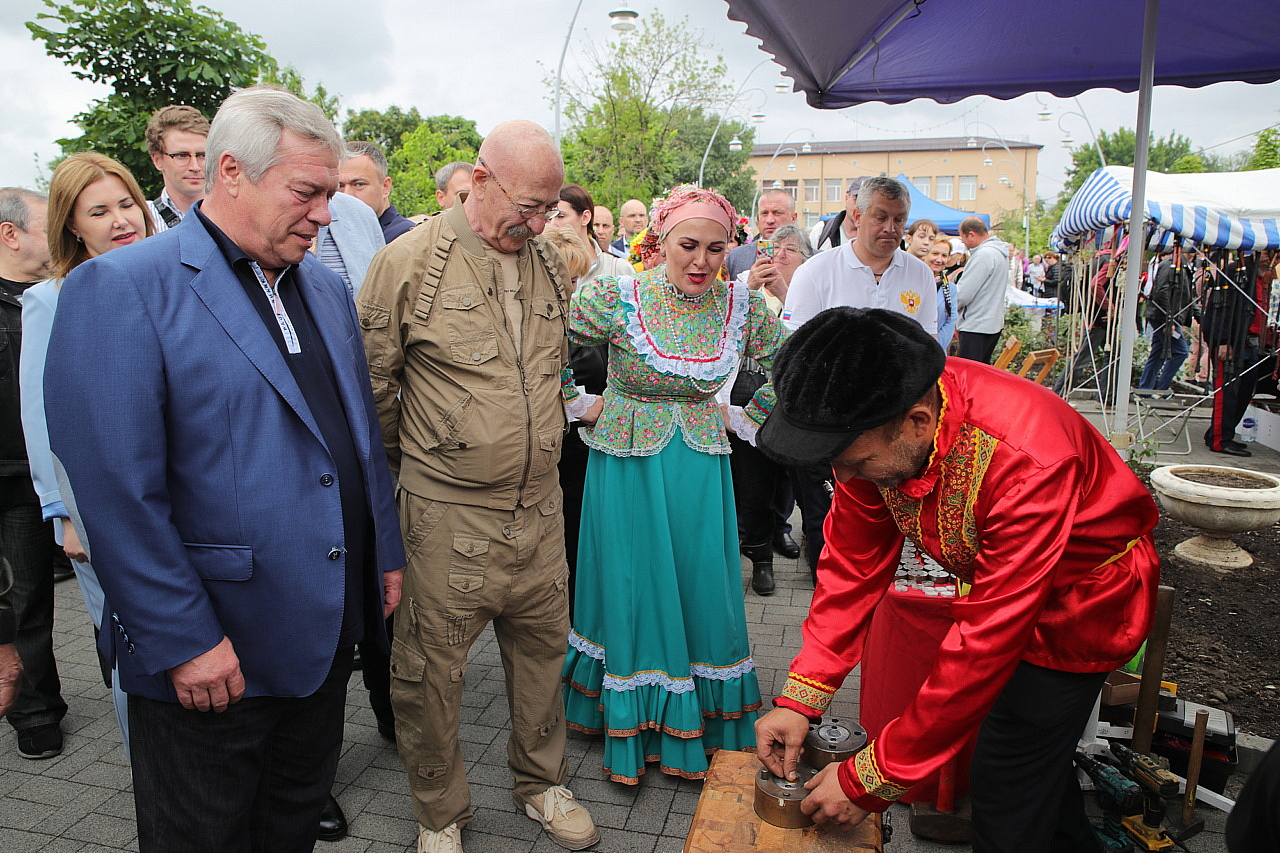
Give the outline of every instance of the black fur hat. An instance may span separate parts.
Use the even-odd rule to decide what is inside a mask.
[[[915,320],[888,310],[839,307],[823,311],[802,326],[784,344],[773,363],[773,380],[778,402],[757,437],[761,449],[782,464],[803,466],[831,462],[863,432],[887,423],[921,400],[941,376],[946,356],[939,344]]]

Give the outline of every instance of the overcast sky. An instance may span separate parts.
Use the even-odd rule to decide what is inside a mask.
[[[458,114],[475,120],[482,134],[505,119],[527,118],[552,127],[554,110],[544,78],[553,74],[577,0],[543,0],[521,3],[504,0],[341,0],[287,0],[270,4],[255,0],[203,0],[205,4],[262,38],[279,62],[296,66],[311,86],[320,81],[350,109],[416,106],[423,114]],[[767,114],[756,139],[767,143],[879,138],[984,135],[1043,144],[1037,183],[1039,196],[1051,198],[1059,191],[1070,158],[1059,143],[1066,128],[1078,144],[1090,138],[1083,119],[1065,113],[1076,109],[1074,102],[1039,96],[1055,112],[1053,121],[1036,121],[1042,105],[1033,94],[1006,103],[979,96],[948,106],[922,100],[900,105],[867,104],[835,112],[810,109],[801,94],[775,92],[782,70],[768,59],[741,24],[728,20],[724,0],[666,0],[630,4],[643,15],[657,8],[670,20],[687,15],[690,26],[703,30],[707,55],[724,55],[731,85],[745,82],[744,93],[729,114],[748,115],[758,109]],[[59,153],[54,139],[79,134],[70,118],[109,90],[77,79],[33,39],[23,25],[44,8],[40,0],[0,0],[0,185],[34,185],[40,167]],[[1197,90],[1159,87],[1154,98],[1153,131],[1160,136],[1177,129],[1197,145],[1227,153],[1252,147],[1252,133],[1280,122],[1280,83],[1260,86],[1226,82]],[[613,38],[607,15],[619,0],[585,0],[571,36],[565,76],[580,73],[587,46]],[[1135,125],[1136,95],[1100,89],[1079,97],[1085,112],[1097,130]],[[1046,46],[1061,45],[1062,34],[1050,37]]]

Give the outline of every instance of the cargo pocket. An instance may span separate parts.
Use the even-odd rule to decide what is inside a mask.
[[[445,502],[425,500],[402,491],[400,503],[400,518],[401,528],[404,532],[404,546],[406,554],[406,564],[412,563],[414,556],[422,544],[437,526],[447,511],[448,506]]]
[[[473,612],[479,605],[485,580],[490,542],[489,538],[455,533],[450,559],[447,606],[449,611],[463,610]]]

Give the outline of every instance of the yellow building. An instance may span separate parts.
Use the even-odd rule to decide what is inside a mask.
[[[801,222],[811,226],[824,216],[843,210],[845,187],[853,177],[905,174],[923,194],[950,207],[991,216],[993,225],[998,224],[1005,211],[1021,212],[1025,199],[1036,199],[1036,176],[1041,145],[979,137],[962,137],[795,143],[754,145],[750,162],[760,189],[783,188],[794,197]]]

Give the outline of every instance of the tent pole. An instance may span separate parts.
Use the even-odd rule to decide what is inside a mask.
[[[1139,285],[1145,241],[1145,221],[1146,183],[1149,160],[1149,145],[1159,0],[1146,0],[1144,20],[1139,94],[1126,279],[1121,324],[1121,338],[1115,404],[1109,437],[1114,447],[1121,450],[1128,448],[1132,441],[1128,420],[1131,391]]]

